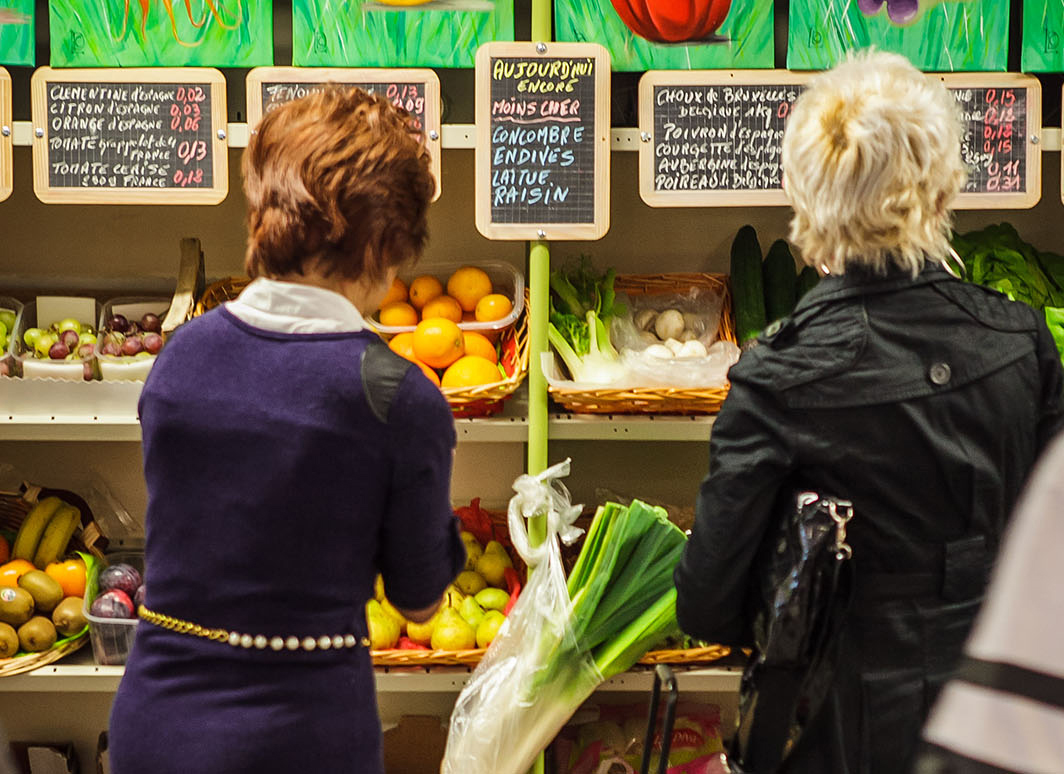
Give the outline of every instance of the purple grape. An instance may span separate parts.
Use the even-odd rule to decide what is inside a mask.
[[[88,381],[92,381],[94,377],[93,367],[91,362],[85,362],[83,365],[83,380]]]
[[[857,4],[862,13],[869,16],[877,14],[886,2],[888,16],[891,22],[898,25],[908,24],[919,14],[919,0],[857,0]]]
[[[9,376],[11,373],[10,363],[6,360],[2,360],[4,361],[0,361],[0,376]]]
[[[140,606],[144,604],[145,590],[145,585],[142,583],[137,589],[133,599],[135,609],[139,609]]]
[[[141,318],[140,325],[141,329],[146,332],[161,333],[161,320],[158,315],[151,313],[147,313]]]
[[[162,348],[164,341],[161,335],[157,333],[148,333],[143,336],[142,343],[144,350],[152,354],[157,354]]]
[[[131,336],[126,338],[122,345],[121,350],[122,355],[129,356],[133,356],[140,352],[143,348],[140,338],[135,336]]]
[[[73,350],[77,347],[80,337],[78,333],[70,329],[69,329],[60,334],[59,341],[66,345],[69,350]]]
[[[94,350],[94,345],[89,342],[78,347],[77,352],[78,357],[83,359],[92,357]]]
[[[141,573],[134,567],[126,563],[118,563],[105,568],[100,572],[98,581],[101,591],[120,590],[129,598],[135,595],[137,589],[142,583]]]
[[[133,603],[128,594],[120,589],[110,589],[96,598],[90,608],[90,613],[95,616],[103,618],[120,618],[129,619],[135,617]]]
[[[66,344],[60,341],[52,345],[49,350],[49,358],[55,360],[61,360],[67,357],[70,353],[70,351]]]
[[[106,327],[115,332],[124,333],[129,329],[129,321],[124,315],[116,314],[109,319]]]

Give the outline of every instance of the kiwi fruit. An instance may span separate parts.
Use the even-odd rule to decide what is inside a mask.
[[[29,620],[33,614],[34,600],[31,594],[23,588],[3,587],[0,591],[0,622],[16,627],[20,626]]]
[[[77,634],[83,630],[87,623],[83,610],[83,598],[72,596],[64,598],[52,613],[52,620],[59,635],[64,636],[71,636]]]
[[[24,589],[30,593],[39,612],[51,612],[60,602],[64,596],[62,588],[57,581],[41,570],[34,570],[21,575],[18,580],[19,587]]]
[[[53,646],[57,638],[57,632],[51,620],[42,616],[35,616],[18,628],[18,638],[22,649],[28,652],[38,652],[47,650]]]
[[[19,639],[15,628],[6,623],[0,623],[0,658],[8,658],[14,655],[19,649]]]

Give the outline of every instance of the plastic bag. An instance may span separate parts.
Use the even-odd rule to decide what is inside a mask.
[[[641,350],[651,344],[664,342],[670,336],[658,336],[655,324],[661,313],[671,310],[679,311],[682,322],[682,328],[679,334],[672,337],[682,341],[692,339],[699,341],[707,348],[717,341],[724,296],[706,288],[692,287],[686,293],[627,296],[625,303],[627,314],[613,319],[611,326],[611,341],[619,351],[625,348]],[[643,332],[649,333],[653,339],[642,336]]]
[[[568,492],[558,479],[569,473],[569,459],[535,476],[522,475],[514,483],[516,494],[509,503],[508,520],[513,544],[530,569],[529,582],[457,700],[452,716],[441,774],[524,774],[579,706],[603,680],[589,653],[565,661],[561,673],[544,680],[551,654],[560,646],[575,647],[575,636],[570,627],[571,607],[557,538],[569,544],[583,532],[572,525],[582,509],[571,504]],[[532,516],[546,516],[547,538],[535,548],[530,544],[525,523]]]

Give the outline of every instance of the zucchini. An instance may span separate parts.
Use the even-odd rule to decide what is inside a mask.
[[[739,230],[731,247],[731,283],[737,336],[740,344],[757,336],[766,326],[762,271],[762,253],[755,230],[752,226],[746,225]]]
[[[805,294],[819,283],[820,279],[820,275],[812,266],[806,265],[798,275],[796,286],[796,295],[797,299],[801,299]]]
[[[766,319],[770,323],[788,316],[793,310],[797,300],[796,291],[797,273],[794,259],[785,240],[779,239],[772,244],[762,266]]]

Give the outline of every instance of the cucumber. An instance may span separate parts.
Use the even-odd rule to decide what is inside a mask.
[[[766,319],[770,323],[787,316],[792,312],[797,300],[796,291],[797,273],[794,259],[785,240],[779,239],[772,244],[762,266]]]
[[[797,299],[801,299],[805,294],[819,283],[820,277],[817,271],[811,266],[806,265],[798,275],[796,285],[796,295]]]
[[[731,283],[737,336],[740,344],[757,336],[766,326],[762,271],[762,253],[755,230],[752,226],[746,225],[739,230],[731,247]]]

